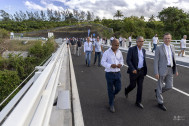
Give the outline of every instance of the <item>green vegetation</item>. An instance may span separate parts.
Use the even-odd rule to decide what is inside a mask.
[[[53,39],[49,39],[46,43],[42,43],[41,41],[38,41],[33,44],[32,44],[30,48],[28,47],[26,48],[29,48],[29,56],[25,58],[18,55],[13,56],[13,55],[10,54],[8,59],[0,58],[0,93],[1,91],[0,98],[0,102],[8,96],[20,83],[22,81],[34,70],[35,66],[39,65],[39,64],[51,55],[55,50],[57,46]],[[1,106],[0,111],[2,108]]]
[[[9,31],[20,32],[25,32],[32,31],[36,30],[49,29],[57,27],[68,26],[87,24],[101,24],[109,28],[113,28],[114,33],[102,30],[99,34],[103,37],[109,37],[114,35],[117,37],[121,36],[128,37],[131,33],[135,37],[141,35],[147,38],[152,38],[156,33],[161,37],[165,32],[169,32],[173,35],[173,39],[180,39],[184,34],[189,35],[189,13],[183,11],[183,10],[176,7],[169,7],[164,9],[157,15],[158,21],[154,18],[157,16],[151,15],[148,21],[145,21],[143,16],[138,17],[134,16],[128,17],[124,17],[123,13],[119,10],[117,10],[114,16],[118,18],[118,20],[106,19],[101,20],[97,15],[95,19],[93,13],[81,11],[73,10],[73,12],[66,10],[62,12],[57,11],[47,10],[47,14],[43,11],[30,12],[26,11],[26,13],[21,11],[17,12],[13,15],[9,14],[3,10],[0,10],[0,14],[3,19],[0,23],[0,28],[3,28]]]

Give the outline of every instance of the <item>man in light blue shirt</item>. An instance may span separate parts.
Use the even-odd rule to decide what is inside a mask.
[[[100,67],[101,54],[102,50],[104,52],[103,50],[102,43],[99,39],[99,37],[97,37],[97,41],[94,42],[93,46],[93,50],[95,50],[95,52],[94,65],[95,65],[97,57],[98,57],[98,66]]]
[[[130,48],[129,49],[127,56],[127,60],[126,61],[128,65],[128,69],[127,73],[129,74],[130,82],[129,86],[125,88],[125,95],[127,99],[128,95],[136,86],[137,84],[137,90],[136,105],[137,106],[142,109],[144,108],[141,102],[142,102],[142,94],[143,84],[144,76],[146,76],[147,72],[147,67],[145,58],[146,56],[145,49],[143,48],[142,47],[144,43],[144,38],[142,36],[138,36],[136,40],[137,45]]]
[[[93,51],[93,47],[91,46],[93,46],[91,42],[90,41],[90,37],[87,37],[87,40],[84,44],[84,52],[86,64],[89,68],[90,67],[91,57],[91,52]]]

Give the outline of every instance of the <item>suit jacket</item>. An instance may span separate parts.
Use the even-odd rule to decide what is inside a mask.
[[[158,74],[161,76],[165,76],[166,74],[168,61],[167,60],[167,55],[166,50],[164,46],[164,44],[161,45],[156,48],[154,60],[154,71],[155,75]],[[175,57],[175,49],[173,45],[170,45],[172,53],[173,58],[172,62],[173,60],[173,68],[172,66],[173,70],[173,74],[175,74],[177,71],[177,69]]]
[[[127,73],[132,74],[132,73],[135,69],[136,71],[138,67],[139,58],[138,60],[138,51],[137,46],[136,46],[129,48],[129,51],[128,52],[126,61],[128,65],[128,69]],[[147,73],[147,69],[146,60],[146,50],[142,48],[142,50],[144,58],[143,66],[144,68],[144,77]]]

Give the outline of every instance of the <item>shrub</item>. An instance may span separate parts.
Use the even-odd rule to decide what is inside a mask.
[[[0,29],[0,38],[2,39],[9,38],[9,32],[4,29]]]
[[[21,81],[19,77],[17,72],[16,71],[4,70],[5,71],[1,71],[0,74],[0,101],[4,100],[20,83]]]

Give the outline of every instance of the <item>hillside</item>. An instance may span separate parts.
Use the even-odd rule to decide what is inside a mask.
[[[1,43],[0,41],[0,54],[4,53],[3,52],[7,50],[10,51],[28,51],[30,47],[31,47],[37,42],[35,41],[28,41],[27,44],[22,44],[26,41],[20,40],[16,40],[4,39],[4,41],[3,39]]]
[[[88,35],[88,30],[89,28],[91,32],[89,33],[91,34],[95,33],[95,36],[106,37],[110,37],[113,33],[113,29],[109,28],[106,27],[100,24],[78,24],[80,25],[67,26],[50,29],[37,31],[36,31],[24,33],[24,36],[39,37],[48,37],[48,32],[53,32],[55,37],[55,38],[59,38],[74,37],[87,37]]]

